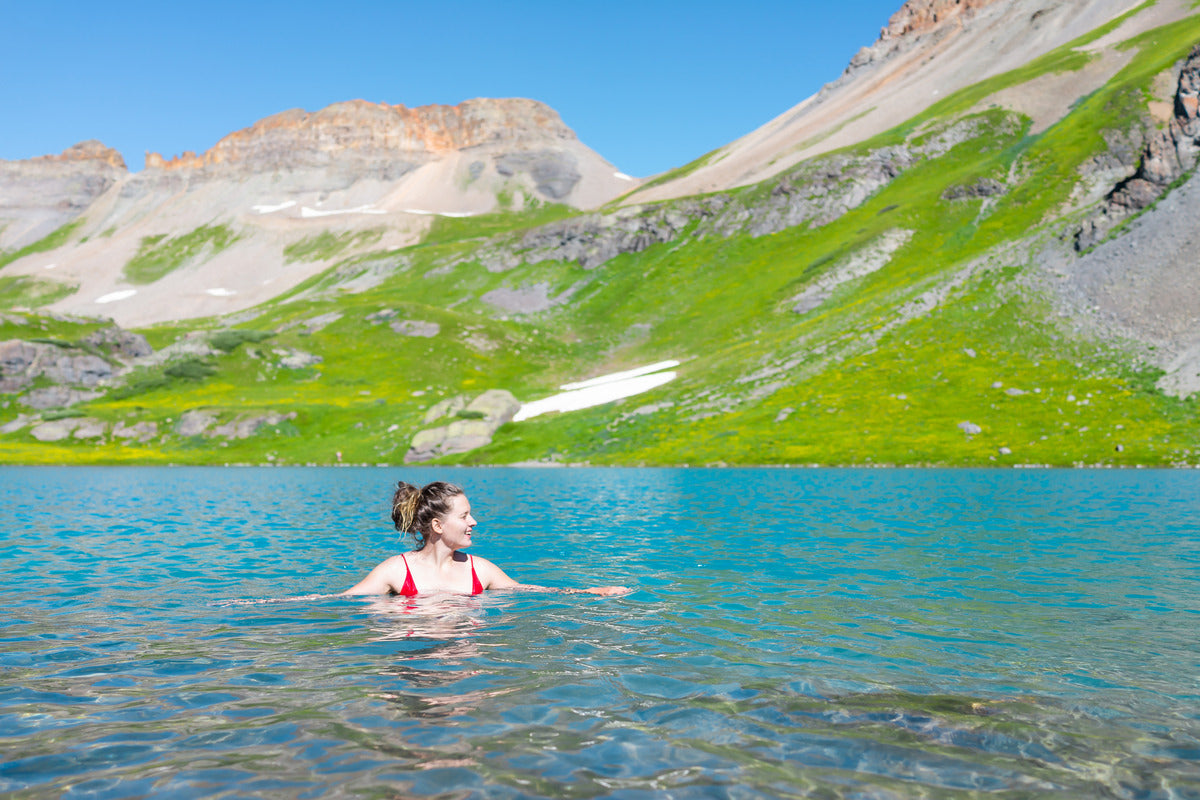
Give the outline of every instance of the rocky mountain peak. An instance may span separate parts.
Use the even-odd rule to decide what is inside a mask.
[[[277,113],[225,137],[203,154],[188,152],[167,160],[157,153],[146,153],[146,168],[163,170],[195,170],[223,165],[268,168],[317,165],[337,156],[373,159],[402,157],[419,160],[490,143],[524,146],[574,141],[576,137],[553,109],[540,102],[520,98],[467,100],[457,105],[429,105],[416,108],[357,100],[336,103],[312,113],[297,109]]]
[[[84,141],[76,144],[57,155],[47,155],[33,158],[28,161],[33,164],[58,163],[97,162],[123,170],[128,169],[122,157],[118,151],[105,145],[96,139]]]
[[[997,0],[908,0],[889,20],[888,25],[881,30],[880,41],[887,41],[911,34],[919,35],[945,24],[949,21],[973,12]]]

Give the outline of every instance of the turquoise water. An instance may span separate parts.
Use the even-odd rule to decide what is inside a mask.
[[[0,626],[0,794],[15,797],[278,797],[615,798],[1200,797],[1200,472],[1092,471],[481,469],[7,469],[0,469],[0,565],[5,613]],[[246,604],[237,601],[337,592],[398,547],[387,516],[391,487],[398,478],[421,482],[443,477],[465,485],[480,522],[473,548],[522,581],[574,587],[625,583],[636,590],[625,597],[500,593],[436,600],[322,598]]]

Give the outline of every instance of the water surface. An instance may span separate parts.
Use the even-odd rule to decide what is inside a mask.
[[[0,793],[15,797],[871,797],[1200,797],[1199,473],[1158,471],[740,470],[601,469],[525,470],[0,468],[0,557],[5,613],[0,621]],[[410,600],[337,598],[240,603],[339,592],[401,546],[387,516],[391,487],[398,478],[419,482],[445,477],[466,486],[480,522],[473,549],[524,582],[570,587],[624,583],[636,589],[625,597],[514,593]]]

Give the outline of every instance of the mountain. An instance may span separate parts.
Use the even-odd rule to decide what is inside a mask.
[[[23,463],[523,464],[1190,465],[1200,464],[1200,284],[1195,267],[1200,205],[1200,12],[1185,4],[1081,0],[909,1],[840,77],[793,111],[708,156],[638,185],[583,151],[552,117],[522,106],[519,126],[426,112],[420,127],[390,107],[353,104],[267,119],[200,155],[158,160],[134,176],[96,157],[88,169],[117,171],[110,186],[45,180],[55,192],[27,193],[27,224],[0,264],[0,461]],[[552,142],[574,154],[580,179],[565,194],[561,159]],[[100,289],[138,293],[106,304],[92,305]],[[52,175],[53,159],[5,173]],[[69,267],[86,289],[49,281]]]
[[[904,4],[889,21],[875,43],[856,54],[840,78],[756,130],[678,170],[648,182],[631,200],[647,202],[745,186],[770,178],[814,156],[863,142],[899,125],[956,92],[1036,63],[1040,58],[1137,7],[1139,2],[1106,0],[921,0]],[[1129,62],[1130,54],[1110,45],[1188,15],[1191,6],[1177,0],[1152,5],[1127,20],[1111,40],[1097,39],[1082,49],[1097,56],[1079,70],[1049,72],[1003,91],[980,93],[978,109],[998,105],[1031,117],[1034,131],[1042,130],[1067,113],[1074,102],[1105,84]]]
[[[126,165],[118,152],[94,140],[77,144],[60,154],[20,161],[0,161],[0,251],[13,251],[46,237],[87,210],[95,200],[128,176]]]
[[[79,145],[60,156],[0,163],[0,223],[5,225],[0,245],[11,253],[32,245],[38,254],[16,260],[7,272],[49,278],[78,287],[50,307],[59,312],[108,316],[128,326],[240,311],[279,294],[330,265],[323,252],[345,257],[366,243],[394,247],[416,243],[437,216],[468,216],[541,204],[594,207],[637,185],[580,142],[552,109],[533,100],[480,98],[453,106],[407,107],[358,101],[339,103],[313,113],[295,110],[277,114],[229,135],[203,154],[187,153],[168,159],[150,152],[143,172],[129,173],[114,152],[94,142]],[[42,257],[38,241],[64,224],[73,224],[71,242]],[[129,268],[129,263],[150,265],[149,271]]]

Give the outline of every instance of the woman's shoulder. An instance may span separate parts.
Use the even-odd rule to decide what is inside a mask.
[[[408,569],[406,558],[406,554],[397,554],[387,558],[378,564],[375,569],[383,571],[392,572],[396,570],[405,571]]]
[[[470,559],[475,567],[489,569],[496,568],[495,564],[486,558],[474,554],[470,554]]]

